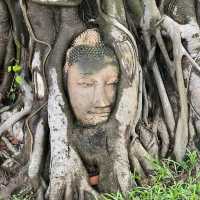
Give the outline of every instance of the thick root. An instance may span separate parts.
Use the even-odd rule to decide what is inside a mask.
[[[44,124],[44,120],[42,119],[40,119],[37,125],[36,132],[34,139],[34,146],[33,151],[31,154],[30,162],[29,167],[28,174],[31,180],[33,186],[35,190],[39,187],[40,181],[40,174],[44,160],[44,155],[45,149],[44,151],[45,144],[45,140],[47,139],[46,135],[47,136]]]
[[[131,164],[133,168],[136,172],[142,176],[147,175],[153,174],[152,173],[154,169],[153,164],[152,165],[153,158],[145,149],[141,144],[137,137],[131,142],[129,150],[129,156]]]
[[[79,157],[75,151],[74,152],[73,148],[69,147],[70,149],[70,156],[66,164],[66,169],[65,176],[62,175],[63,176],[58,177],[54,175],[59,173],[59,170],[57,173],[55,167],[53,172],[51,169],[51,175],[49,193],[49,200],[53,200],[57,199],[58,200],[62,200],[64,196],[66,200],[71,200],[75,199],[75,196],[78,196],[80,200],[85,199],[84,196],[85,192],[89,193],[89,194],[95,198],[98,198],[98,193],[89,185],[87,172],[86,171]]]
[[[5,131],[9,130],[9,128],[22,118],[29,114],[31,111],[32,106],[33,102],[33,96],[31,88],[25,80],[20,86],[21,89],[23,93],[23,100],[24,106],[23,110],[20,111],[16,113],[0,125],[0,137]]]

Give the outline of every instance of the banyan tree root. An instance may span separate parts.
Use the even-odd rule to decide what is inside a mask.
[[[188,107],[187,100],[186,87],[184,84],[184,80],[182,68],[182,60],[183,56],[187,56],[193,64],[197,67],[194,61],[188,54],[185,50],[181,42],[182,37],[182,33],[180,29],[180,25],[170,18],[170,17],[163,15],[162,18],[156,5],[154,1],[144,1],[145,7],[144,18],[141,25],[143,29],[144,34],[144,38],[146,38],[146,45],[149,52],[151,48],[150,39],[150,34],[154,35],[163,54],[169,69],[173,67],[175,68],[176,74],[177,86],[179,94],[180,102],[180,112],[178,122],[176,126],[176,131],[175,128],[175,122],[171,130],[175,132],[174,140],[175,142],[174,148],[174,152],[176,159],[180,161],[184,158],[185,153],[188,142]],[[159,30],[164,30],[170,38],[172,42],[173,48],[173,54],[174,60],[172,61],[170,60]],[[154,25],[154,33],[147,30],[152,30],[152,22]],[[168,108],[167,112],[173,114]],[[148,12],[153,9],[156,12]],[[164,92],[160,92],[162,97]],[[174,123],[168,123],[168,125],[172,125]],[[164,106],[163,109],[164,111]]]
[[[181,35],[181,38],[186,41],[186,46],[187,52],[183,47],[183,53],[186,55],[187,59],[184,59],[183,64],[184,77],[187,82],[188,102],[190,106],[190,111],[191,109],[189,123],[191,128],[189,130],[190,134],[189,141],[194,143],[196,139],[194,138],[198,138],[199,130],[198,124],[199,122],[199,115],[200,111],[199,106],[199,79],[200,81],[199,74],[199,54],[200,40],[199,33],[200,35],[200,30],[198,22],[199,17],[199,13],[197,10],[198,4],[199,6],[199,1],[195,1],[191,0],[192,1],[179,1],[173,2],[171,9],[166,9],[166,13],[172,17],[176,21],[181,24],[177,24]],[[180,13],[173,12],[176,6],[180,11]],[[192,135],[193,130],[192,126],[195,126],[195,130]],[[190,145],[187,147],[190,148]],[[195,6],[197,6],[196,8],[195,10]]]
[[[8,10],[6,5],[4,1],[0,1],[0,46],[0,103],[2,103],[2,100],[5,99],[6,92],[8,91],[11,83],[11,80],[12,76],[10,72],[9,74],[6,67],[13,63],[12,60],[14,57],[14,52],[13,37],[11,33],[10,18]]]
[[[119,124],[117,131],[119,131],[118,137],[119,137],[113,145],[116,149],[114,154],[117,159],[114,162],[116,166],[115,168],[118,179],[120,185],[120,189],[126,194],[133,186],[133,184],[130,178],[130,165],[128,152],[128,147],[129,143],[128,139],[132,133],[135,138],[135,126],[137,122],[141,112],[141,105],[142,83],[140,66],[138,62],[138,56],[137,47],[134,39],[131,34],[126,27],[127,25],[125,17],[125,11],[123,6],[123,2],[120,0],[112,4],[112,10],[111,7],[110,2],[104,1],[102,3],[102,8],[100,1],[97,2],[100,15],[102,18],[100,25],[105,28],[102,28],[104,37],[107,42],[112,45],[116,53],[120,59],[119,61],[122,74],[121,78],[120,87],[120,96],[117,101],[115,118]],[[126,144],[120,152],[118,149],[120,144]],[[137,103],[132,99],[138,99]],[[127,126],[131,126],[129,130],[127,130]],[[126,174],[123,178],[122,174]],[[134,156],[133,154],[130,156]]]
[[[30,68],[32,74],[34,86],[34,95],[35,103],[31,113],[28,117],[26,121],[31,143],[27,150],[30,155],[29,156],[30,161],[29,165],[28,174],[34,189],[37,191],[37,198],[40,199],[44,198],[44,194],[46,189],[46,185],[41,176],[43,172],[44,165],[45,161],[45,150],[47,142],[48,135],[47,126],[47,113],[46,109],[48,92],[45,68],[46,62],[48,57],[51,50],[51,46],[55,39],[55,33],[54,14],[53,10],[47,7],[42,6],[32,2],[27,2],[27,7],[24,2],[20,0],[20,6],[21,6],[23,15],[28,29],[32,43],[31,49]],[[43,20],[41,23],[41,17]]]
[[[9,42],[8,42],[6,50],[6,54],[4,64],[4,68],[2,69],[3,75],[0,86],[0,102],[2,102],[2,100],[6,98],[6,95],[7,93],[10,89],[12,83],[13,77],[13,76],[12,72],[8,72],[8,66],[12,66],[13,64],[14,59],[15,55],[15,51],[13,37],[10,33],[9,38]]]
[[[13,115],[0,125],[0,137],[5,131],[9,130],[9,128],[21,119],[29,114],[31,111],[32,106],[33,102],[33,96],[31,87],[28,84],[25,80],[24,80],[22,84],[20,86],[21,90],[23,94],[23,104],[24,106],[22,110],[18,112],[13,114]]]
[[[9,14],[6,4],[3,0],[1,0],[0,3],[0,34],[0,65],[2,67],[4,63],[4,59],[6,54],[6,49],[8,42],[10,28],[9,17],[10,17]]]
[[[42,119],[40,119],[38,123],[35,131],[34,142],[34,146],[33,151],[31,154],[29,166],[28,174],[32,182],[33,187],[36,189],[39,187],[40,179],[40,173],[43,165],[44,159],[43,161],[45,149],[45,138],[47,138],[47,132],[45,131],[44,120]]]
[[[176,68],[176,72],[178,89],[180,98],[180,106],[181,110],[176,130],[175,138],[174,153],[176,157],[177,160],[182,160],[185,154],[186,148],[188,144],[189,135],[187,134],[189,133],[188,126],[188,104],[186,91],[186,87],[184,83],[184,80],[182,66],[182,60],[183,56],[189,57],[188,58],[191,63],[195,68],[199,69],[199,67],[197,63],[191,57],[187,52],[183,46],[181,42],[181,39],[186,39],[183,35],[182,27],[183,26],[178,24],[170,18],[166,16],[163,16],[163,21],[161,24],[161,28],[163,28],[167,33],[171,39],[172,41],[174,52],[173,51],[174,57],[174,65]],[[179,30],[175,32],[174,33],[174,29]],[[188,46],[188,47],[190,51],[190,46]],[[157,38],[157,40],[161,40],[159,39]],[[185,28],[184,31],[185,33]],[[163,53],[165,52],[164,50]]]

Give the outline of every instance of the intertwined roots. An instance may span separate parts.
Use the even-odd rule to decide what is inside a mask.
[[[27,8],[21,0],[22,16],[31,37],[30,50],[19,46],[19,42],[13,36],[9,19],[10,11],[9,2],[0,0],[0,65],[4,72],[1,78],[0,93],[0,102],[1,106],[0,113],[0,137],[9,154],[4,150],[0,149],[0,158],[4,163],[0,166],[7,170],[12,169],[11,164],[18,169],[29,159],[29,164],[22,169],[23,181],[17,176],[11,180],[3,194],[7,198],[14,190],[19,185],[25,180],[27,170],[32,184],[37,193],[37,199],[47,198],[52,199],[63,199],[86,198],[99,197],[98,192],[91,187],[84,161],[75,147],[70,143],[69,138],[73,125],[70,107],[66,98],[62,83],[63,75],[63,63],[72,38],[74,38],[86,29],[78,16],[76,7],[62,7],[54,9],[27,1]],[[151,162],[152,158],[160,158],[173,155],[177,161],[181,161],[184,157],[187,148],[195,149],[195,139],[199,130],[199,66],[197,62],[199,57],[200,35],[199,26],[197,22],[194,6],[188,7],[188,13],[183,8],[184,15],[180,17],[186,24],[176,23],[177,16],[172,15],[168,16],[162,13],[163,4],[158,8],[153,0],[143,0],[145,8],[142,14],[140,26],[147,52],[147,58],[142,58],[142,63],[147,63],[141,67],[139,61],[139,55],[135,40],[132,33],[126,28],[126,24],[122,25],[114,16],[101,9],[100,1],[97,1],[101,21],[100,26],[103,35],[108,36],[119,60],[121,71],[121,77],[116,106],[109,123],[111,123],[108,136],[108,152],[111,165],[109,170],[114,178],[117,189],[127,194],[136,183],[131,179],[131,171],[135,171],[144,177],[152,173],[153,169]],[[99,35],[94,32],[87,31],[74,41],[73,45],[88,42],[87,37],[90,37],[90,45],[100,43]],[[44,167],[48,146],[50,142],[50,170],[49,183],[43,179]],[[13,91],[14,81],[19,74],[22,79],[14,93],[17,97],[7,106],[5,102]],[[18,64],[23,67],[22,72],[7,72],[8,66]],[[24,144],[22,149],[17,147],[7,136],[15,137]],[[158,48],[164,59],[163,64],[164,68],[158,64]],[[175,7],[184,8],[185,1],[177,1]],[[154,96],[158,91],[159,99]],[[174,91],[170,93],[171,84]],[[163,72],[167,73],[167,77],[163,76]],[[103,179],[100,170],[99,176]],[[166,44],[167,39],[170,49]],[[187,45],[183,45],[183,39]],[[106,183],[108,188],[112,186]],[[134,130],[137,124],[137,131]],[[157,87],[152,87],[153,83]]]

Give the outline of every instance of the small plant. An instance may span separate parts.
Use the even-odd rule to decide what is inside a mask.
[[[14,76],[9,92],[7,95],[8,99],[9,99],[10,103],[14,103],[16,101],[17,95],[16,95],[18,91],[19,86],[22,84],[23,80],[23,79],[20,75],[20,74],[22,70],[22,66],[18,65],[20,64],[16,64],[13,66],[8,66],[8,71],[9,73],[13,73],[14,75]]]
[[[20,84],[19,85],[22,83],[23,79],[20,75],[20,74],[22,70],[22,66],[21,66],[17,64],[13,66],[8,66],[8,71],[9,73],[14,72],[15,74],[15,80],[16,84]]]

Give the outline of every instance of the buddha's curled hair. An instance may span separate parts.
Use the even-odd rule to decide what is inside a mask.
[[[102,42],[101,39],[99,32],[98,33],[97,29],[88,29],[85,31],[77,37],[74,41],[72,45],[73,47],[81,45],[86,46],[95,47],[97,46]]]
[[[102,60],[106,57],[111,60],[116,60],[116,58],[114,52],[110,48],[106,47],[101,39],[100,33],[99,33],[97,29],[88,29],[85,31],[76,38],[72,44],[71,48],[68,49],[66,56],[66,63],[65,68],[67,68],[71,66],[82,59],[83,58],[85,58],[89,60]]]

